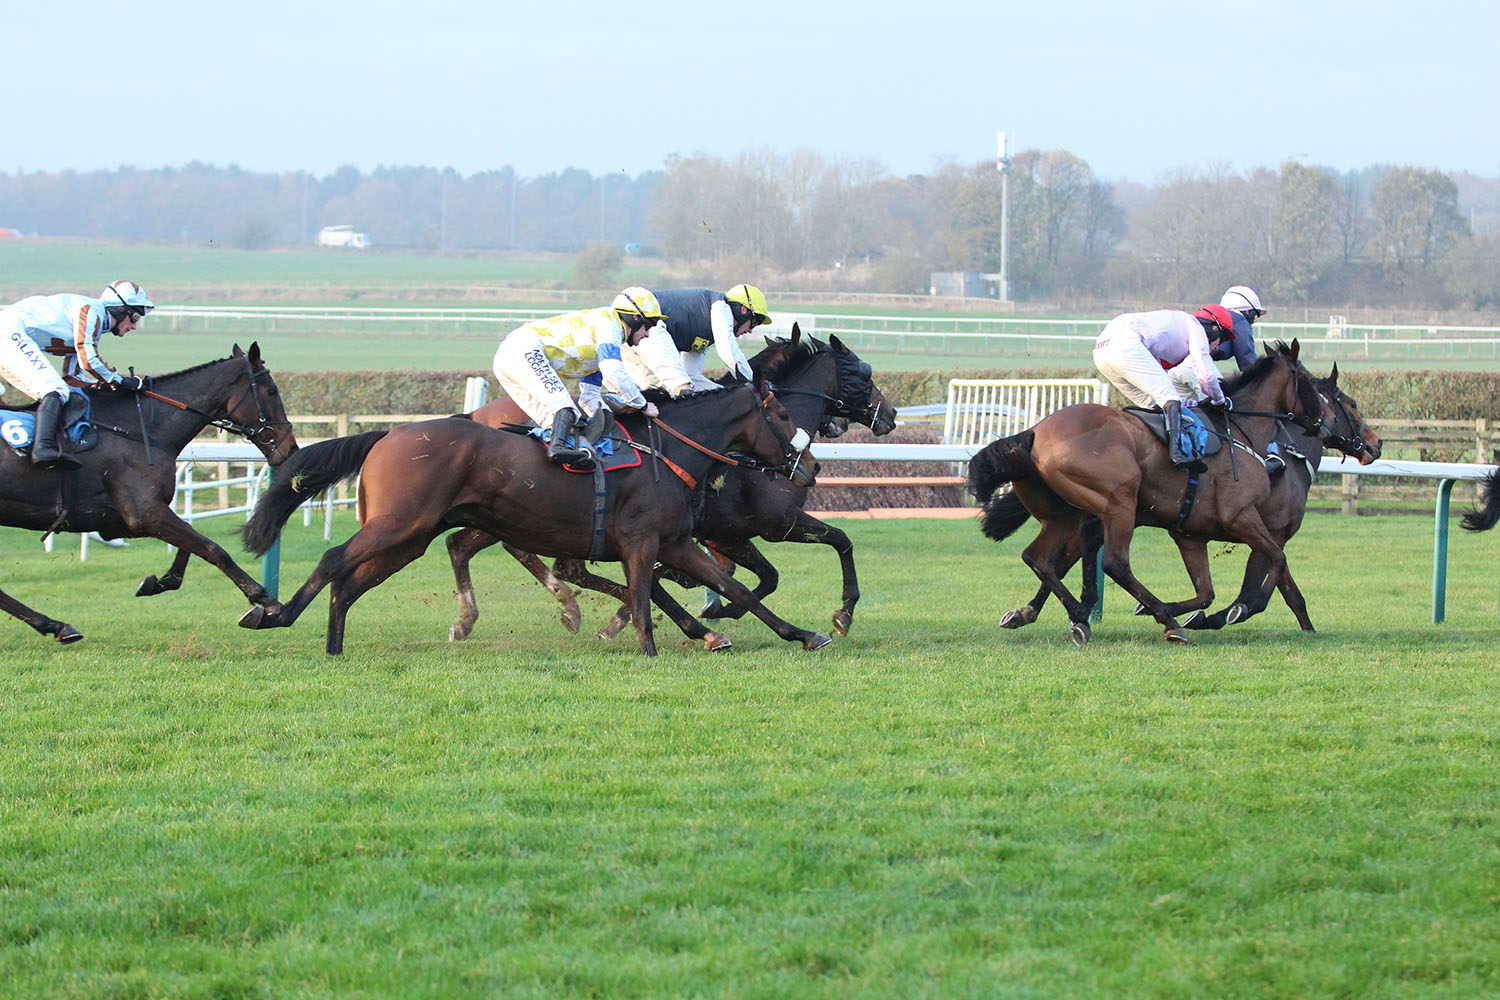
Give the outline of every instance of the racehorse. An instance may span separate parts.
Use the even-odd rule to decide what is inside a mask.
[[[1129,561],[1129,543],[1137,524],[1176,528],[1185,533],[1245,543],[1265,561],[1268,585],[1279,585],[1286,558],[1261,513],[1269,495],[1269,479],[1261,463],[1237,457],[1233,445],[1208,458],[1201,474],[1171,465],[1166,446],[1137,418],[1105,406],[1078,404],[1053,413],[1028,430],[990,444],[970,461],[968,488],[985,506],[983,533],[997,541],[1011,535],[1027,518],[1006,515],[993,496],[998,486],[1011,482],[1024,512],[1042,523],[1041,533],[1023,552],[1024,561],[1068,610],[1074,641],[1081,645],[1089,640],[1087,614],[1094,597],[1086,583],[1082,601],[1072,597],[1061,577],[1078,553],[1076,537],[1090,516],[1098,518],[1104,570],[1162,624],[1168,641],[1186,642],[1186,635],[1167,607],[1132,574]],[[1298,359],[1299,345],[1294,339],[1290,347],[1278,342],[1246,371],[1223,386],[1233,402],[1234,425],[1253,452],[1263,455],[1279,420],[1290,420],[1322,438],[1331,434],[1329,406]],[[1196,501],[1184,510],[1191,479],[1196,479]]]
[[[276,601],[216,543],[195,531],[172,507],[176,483],[176,455],[207,426],[213,425],[250,439],[272,467],[281,464],[298,448],[272,375],[262,362],[257,342],[246,354],[236,344],[230,357],[151,379],[149,388],[141,391],[89,391],[90,421],[97,430],[97,447],[74,454],[82,468],[66,472],[40,468],[10,449],[0,449],[0,524],[44,531],[98,532],[104,537],[156,537],[179,549],[171,571],[162,580],[150,575],[141,583],[138,596],[176,588],[189,555],[196,555],[219,568],[255,605],[272,605]],[[0,608],[63,644],[84,638],[75,627],[45,616],[0,592]]]
[[[842,530],[812,517],[803,510],[810,485],[780,476],[728,466],[712,477],[695,518],[694,532],[727,571],[738,562],[758,577],[753,596],[763,601],[779,584],[777,570],[752,543],[757,536],[773,541],[816,542],[831,546],[839,554],[843,576],[842,604],[832,617],[836,633],[847,636],[859,594],[852,543]],[[834,336],[827,344],[803,335],[795,323],[790,339],[767,338],[767,347],[750,360],[753,372],[776,386],[776,395],[800,427],[816,428],[827,437],[843,433],[850,419],[869,426],[879,436],[895,428],[895,410],[872,380],[872,369]],[[536,556],[508,545],[504,546],[560,601],[564,626],[576,632],[581,618],[569,582],[625,600],[629,596],[622,585],[589,572],[582,560],[559,560],[550,572]],[[479,616],[468,563],[475,554],[496,541],[482,532],[467,529],[448,536],[447,543],[460,599],[460,615],[450,630],[450,639],[464,639]],[[509,399],[498,399],[472,412],[471,417],[493,428],[526,422],[525,416]],[[630,606],[626,602],[599,633],[600,637],[613,637],[630,619]],[[701,612],[705,617],[739,618],[745,611],[739,604],[727,609],[716,600]]]
[[[1324,440],[1294,424],[1289,430],[1288,468],[1280,475],[1270,478],[1270,490],[1260,513],[1267,526],[1278,539],[1283,550],[1302,522],[1307,496],[1326,444],[1367,464],[1380,457],[1382,442],[1360,413],[1356,401],[1337,387],[1337,365],[1327,379],[1314,378],[1314,384],[1334,415],[1331,434]],[[1240,593],[1229,606],[1209,616],[1201,613],[1214,597],[1207,551],[1208,542],[1221,539],[1169,529],[1196,591],[1193,600],[1165,603],[1172,617],[1191,612],[1181,624],[1188,629],[1216,629],[1242,621],[1265,609],[1271,587],[1265,586],[1269,567],[1253,552],[1248,559]],[[1092,596],[1098,592],[1096,555],[1100,537],[1095,520],[1085,524],[1078,541],[1078,557],[1083,561],[1083,590]],[[1304,600],[1287,565],[1277,586],[1303,631],[1314,631]],[[1043,585],[1028,604],[1006,613],[1000,620],[1001,627],[1018,628],[1036,620],[1050,592]],[[1023,522],[1028,515],[1014,494],[1006,494],[991,501],[999,519],[1019,516]],[[1144,606],[1137,604],[1135,614],[1144,613]]]
[[[326,652],[341,653],[347,611],[361,595],[418,557],[438,535],[452,528],[474,528],[545,555],[623,562],[642,654],[656,655],[648,604],[654,599],[687,633],[715,649],[723,640],[688,615],[654,579],[653,567],[658,560],[744,601],[782,638],[815,650],[831,640],[776,617],[692,542],[692,493],[717,462],[748,461],[769,467],[792,468],[800,459],[796,426],[783,406],[760,386],[746,385],[673,400],[662,396],[654,424],[682,435],[684,442],[665,435],[641,465],[608,473],[604,495],[596,495],[592,477],[574,474],[549,462],[541,445],[529,436],[489,428],[463,417],[427,421],[311,445],[292,459],[259,501],[241,536],[250,552],[265,552],[293,511],[310,496],[359,471],[358,507],[361,527],[350,540],[327,551],[307,581],[290,600],[277,608],[253,609],[239,621],[247,629],[291,626],[322,587],[332,584]],[[627,414],[618,420],[638,442],[648,439],[647,419]],[[742,451],[748,459],[729,459],[726,451]],[[596,502],[602,511],[602,525],[595,521]]]

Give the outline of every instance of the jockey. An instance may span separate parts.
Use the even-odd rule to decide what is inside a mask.
[[[1252,327],[1256,319],[1266,314],[1255,291],[1247,286],[1237,285],[1228,289],[1221,298],[1220,305],[1229,311],[1234,324],[1234,339],[1222,345],[1212,353],[1215,361],[1229,360],[1232,356],[1241,372],[1249,368],[1256,358]]]
[[[636,343],[666,319],[655,296],[643,287],[631,286],[617,295],[610,306],[578,311],[528,323],[507,334],[494,355],[493,369],[501,387],[539,427],[552,430],[547,456],[557,464],[589,465],[593,454],[585,447],[570,447],[566,440],[583,417],[583,409],[592,414],[602,403],[601,389],[608,389],[630,406],[654,417],[658,413],[626,371],[621,360],[621,345]],[[580,381],[580,403],[575,402],[558,373]]]
[[[1174,309],[1122,314],[1108,323],[1097,340],[1093,354],[1096,366],[1135,406],[1160,408],[1166,416],[1169,451],[1173,464],[1182,465],[1194,460],[1181,449],[1181,407],[1184,400],[1195,403],[1198,398],[1207,398],[1210,403],[1227,408],[1231,405],[1221,390],[1219,373],[1210,356],[1212,349],[1233,336],[1233,322],[1226,308],[1209,304],[1191,315]],[[1187,361],[1196,384],[1189,389],[1171,378],[1167,371]]]
[[[764,294],[758,287],[739,283],[725,292],[696,288],[656,291],[656,296],[666,316],[664,324],[656,327],[639,343],[637,351],[649,373],[648,382],[665,389],[675,396],[687,391],[716,389],[721,387],[703,374],[705,354],[711,343],[727,368],[747,381],[753,378],[751,367],[737,341],[757,326],[770,323]]]
[[[32,459],[35,464],[61,468],[77,468],[81,463],[60,451],[57,441],[61,412],[69,391],[65,381],[45,358],[43,340],[61,342],[68,353],[64,367],[72,379],[81,384],[102,384],[113,389],[140,390],[145,383],[141,377],[122,375],[102,360],[98,351],[98,338],[107,331],[121,337],[137,328],[142,318],[155,307],[140,285],[123,279],[106,287],[98,300],[73,293],[27,297],[0,311],[0,375],[38,401]]]

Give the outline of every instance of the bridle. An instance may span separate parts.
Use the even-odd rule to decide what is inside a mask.
[[[648,418],[648,424],[654,428],[658,428],[681,442],[721,463],[754,471],[762,471],[777,474],[784,473],[790,478],[795,475],[810,441],[805,432],[799,428],[797,434],[789,438],[773,423],[768,412],[768,405],[775,397],[775,392],[768,387],[766,395],[760,400],[759,411],[760,416],[777,440],[783,452],[782,462],[773,466],[743,454],[732,455],[719,453],[696,441],[667,424],[660,416]],[[679,477],[688,478],[685,473],[674,468]],[[665,461],[658,448],[655,453]]]
[[[270,420],[258,386],[259,374],[269,374],[269,369],[254,370],[248,355],[243,356],[248,382],[247,390],[256,406],[258,420],[253,426],[240,423],[227,417],[218,417],[180,401],[149,389],[141,389],[142,394],[185,411],[192,412],[205,418],[208,425],[245,438],[268,456],[273,455],[284,439],[284,433],[277,431],[278,427],[284,428],[285,433],[290,433],[293,425],[289,420]],[[234,410],[239,403],[226,405],[226,411]]]
[[[875,400],[875,386],[872,380],[873,370],[867,362],[859,361],[852,366],[836,353],[829,352],[835,363],[836,397],[813,390],[782,385],[778,390],[783,394],[799,394],[821,399],[832,405],[819,426],[819,432],[834,438],[843,432],[834,423],[835,419],[844,418],[872,427],[878,417],[879,405]]]
[[[1358,428],[1354,428],[1355,421],[1343,403],[1347,396],[1335,386],[1332,399],[1325,395],[1319,389],[1319,394],[1325,404],[1338,412],[1331,431],[1336,430],[1341,421],[1344,426],[1352,429],[1352,433],[1348,436],[1331,433],[1322,439],[1325,444],[1347,455],[1358,457],[1370,449],[1362,437],[1369,426],[1361,415]]]

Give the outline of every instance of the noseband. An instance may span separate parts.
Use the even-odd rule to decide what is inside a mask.
[[[1345,454],[1356,457],[1368,451],[1368,446],[1362,438],[1368,424],[1361,416],[1358,427],[1354,428],[1354,421],[1344,404],[1345,395],[1342,391],[1335,388],[1333,396],[1331,400],[1320,392],[1320,396],[1326,404],[1337,410],[1338,415],[1332,429],[1336,429],[1341,421],[1343,426],[1353,429],[1349,436],[1330,434],[1323,439],[1325,444]]]

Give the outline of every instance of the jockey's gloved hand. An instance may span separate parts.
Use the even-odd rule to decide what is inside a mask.
[[[1233,404],[1231,398],[1226,397],[1221,400],[1214,402],[1213,405],[1217,406],[1227,411],[1233,409]]]
[[[145,387],[145,381],[144,377],[131,375],[122,377],[119,381],[112,384],[112,388],[119,390],[138,391]]]

